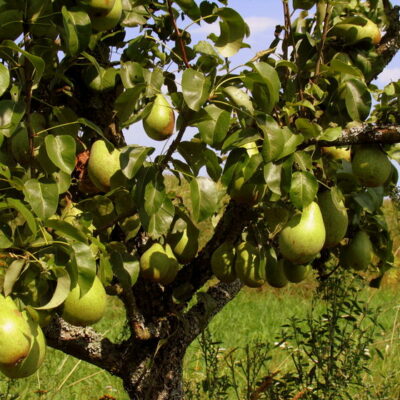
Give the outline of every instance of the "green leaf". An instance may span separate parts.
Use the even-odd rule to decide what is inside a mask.
[[[75,162],[76,144],[75,140],[72,136],[68,135],[63,135],[55,136],[50,134],[45,137],[45,145],[47,154],[50,160],[62,171],[66,173],[71,174],[75,167]]]
[[[11,294],[13,289],[14,284],[16,283],[20,275],[26,264],[26,260],[15,260],[8,266],[5,273],[3,287],[4,295],[7,296]]]
[[[134,256],[126,253],[122,253],[112,252],[110,259],[112,266],[113,271],[115,275],[119,280],[124,290],[131,290],[131,288],[136,282],[139,276],[140,268],[139,260]]]
[[[204,155],[206,159],[206,167],[208,175],[216,182],[218,181],[220,177],[222,172],[221,161],[215,153],[215,152],[207,148],[204,154]]]
[[[363,74],[359,69],[344,62],[339,59],[335,58],[330,63],[330,71],[334,73],[337,72],[344,74],[355,76],[358,78],[362,79],[364,78]]]
[[[49,219],[43,224],[47,227],[54,229],[57,235],[64,238],[68,240],[73,240],[86,243],[87,241],[86,235],[76,227],[66,221],[62,221],[54,219]]]
[[[154,148],[133,145],[125,147],[121,151],[120,159],[121,165],[121,169],[123,173],[128,179],[132,179],[137,173],[142,166],[145,160],[149,155],[153,153]]]
[[[295,134],[291,132],[289,128],[286,127],[282,129],[285,144],[282,152],[277,159],[281,159],[293,153],[297,150],[297,146],[303,143],[304,139],[303,135],[299,134]]]
[[[181,142],[178,146],[178,150],[180,154],[185,160],[189,166],[192,170],[194,175],[197,176],[201,168],[205,163],[204,156],[204,152],[206,148],[205,143],[191,142]]]
[[[332,127],[324,130],[322,134],[319,138],[319,140],[329,141],[333,141],[335,140],[342,135],[342,128],[340,127]]]
[[[57,208],[58,204],[58,198],[59,196],[57,184],[52,181],[44,179],[40,180],[34,179],[30,179],[25,182],[24,186],[24,190],[27,202],[28,202],[37,216],[43,220],[45,220],[49,218],[56,213]]]
[[[216,147],[220,145],[225,138],[229,128],[230,124],[230,116],[229,112],[225,111],[214,105],[209,105],[203,109],[205,115],[204,115],[201,122],[200,122],[195,125],[199,130],[202,141],[211,146]]]
[[[65,5],[62,8],[63,23],[65,32],[65,37],[67,48],[68,53],[72,56],[76,56],[85,49],[86,49],[89,44],[92,31],[91,23],[89,15],[83,10],[79,8],[73,9],[68,10]]]
[[[267,185],[267,186],[271,192],[279,196],[281,196],[281,180],[282,168],[282,164],[275,164],[271,162],[269,163],[264,165],[264,170],[263,168],[264,175],[264,179]]]
[[[163,202],[159,208],[156,213],[149,216],[142,207],[139,211],[140,218],[144,228],[149,235],[153,238],[157,238],[163,235],[166,235],[170,229],[174,216],[175,212],[175,208],[171,200],[167,197],[165,197]]]
[[[199,111],[202,105],[205,103],[209,96],[211,87],[211,82],[209,78],[205,76],[202,72],[197,71],[193,69],[189,68],[184,71],[182,78],[182,86],[183,96],[185,101],[189,108],[195,111]]]
[[[262,147],[261,153],[265,162],[267,163],[275,160],[279,157],[283,150],[285,145],[285,141],[284,136],[282,130],[275,120],[268,115],[264,124],[258,123],[258,125],[264,133],[264,139]]]
[[[193,20],[197,20],[201,17],[200,10],[195,1],[193,0],[175,0],[175,1],[186,15]]]
[[[35,88],[41,79],[43,75],[45,68],[45,63],[43,59],[28,52],[19,47],[17,44],[10,40],[5,40],[0,44],[0,49],[3,47],[11,49],[16,51],[20,53],[24,56],[30,61],[34,68],[33,76],[32,78],[33,88]]]
[[[321,126],[305,118],[297,118],[295,124],[297,129],[302,133],[305,138],[315,138],[321,135],[322,131],[322,130]]]
[[[143,67],[137,62],[128,61],[121,64],[120,75],[123,84],[126,89],[130,88],[134,88],[138,83],[144,83]]]
[[[7,67],[0,63],[0,97],[5,93],[9,86],[10,82],[10,75],[9,71]]]
[[[243,41],[245,37],[249,36],[249,28],[239,13],[230,8],[224,7],[216,10],[213,14],[220,17],[221,21],[219,23],[221,32],[219,37],[215,41],[215,46],[219,51],[223,57],[231,57],[237,53],[243,45]]]
[[[35,307],[35,309],[40,310],[46,310],[55,308],[59,306],[64,302],[68,295],[70,291],[71,287],[71,279],[69,274],[65,268],[57,267],[59,268],[53,268],[53,272],[57,275],[57,281],[56,288],[51,298],[48,303],[40,307]]]
[[[0,249],[5,249],[11,247],[12,247],[13,243],[12,238],[12,232],[10,226],[7,224],[3,224],[1,225],[0,226]]]
[[[203,177],[199,177],[195,179],[192,179],[190,183],[190,187],[193,211],[193,215],[196,222],[200,222],[204,220],[213,215],[216,211],[218,207],[219,203],[219,193],[217,184],[210,179]]]
[[[353,79],[349,79],[342,83],[340,90],[340,98],[345,101],[346,108],[349,115],[353,120],[358,121],[363,121],[368,118],[370,112],[371,106],[371,95],[365,83],[359,80]]]
[[[292,202],[297,208],[301,209],[305,207],[314,201],[316,195],[318,190],[318,184],[317,180],[314,175],[308,172],[304,171],[298,171],[293,173],[291,185],[289,194]]]
[[[37,230],[37,226],[36,221],[33,214],[31,212],[20,200],[12,198],[7,198],[5,203],[1,203],[0,205],[0,209],[7,208],[12,208],[18,211],[26,221],[30,230],[32,234],[32,238],[36,237]]]
[[[312,158],[310,154],[304,151],[298,151],[294,153],[294,161],[302,171],[311,170],[312,170]]]
[[[22,102],[15,102],[11,100],[0,100],[0,134],[10,138],[17,129],[25,113],[25,104]]]
[[[81,242],[75,242],[70,244],[71,252],[72,263],[77,269],[79,277],[84,283],[84,288],[81,287],[83,294],[90,289],[96,274],[96,262],[93,254],[91,249],[88,244]],[[79,284],[82,284],[80,279]]]
[[[164,202],[166,198],[166,194],[163,176],[156,171],[151,171],[155,173],[147,180],[144,189],[144,208],[148,216],[150,216],[156,213]]]
[[[121,122],[121,126],[124,127],[128,126],[140,118],[140,113],[137,112],[137,104],[146,89],[146,85],[144,83],[140,83],[131,88],[129,88],[121,93],[117,98],[114,105],[118,117]]]

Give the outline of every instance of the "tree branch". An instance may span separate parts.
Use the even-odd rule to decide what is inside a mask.
[[[311,144],[316,144],[319,146],[327,147],[334,146],[341,146],[357,144],[391,144],[400,143],[400,126],[394,125],[379,125],[365,123],[359,126],[343,130],[342,136],[333,141],[323,141],[311,140],[304,144],[303,148]]]
[[[113,374],[120,375],[124,368],[122,355],[124,348],[124,344],[113,344],[109,339],[105,338],[90,327],[84,328],[74,326],[69,324],[59,317],[55,317],[50,325],[43,330],[47,340],[47,344],[54,348],[59,350],[104,369]]]

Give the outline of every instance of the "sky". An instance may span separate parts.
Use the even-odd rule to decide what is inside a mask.
[[[230,0],[228,6],[234,9],[240,13],[250,27],[250,36],[244,41],[252,47],[249,49],[241,49],[236,55],[231,58],[231,66],[235,66],[240,65],[252,58],[257,52],[268,48],[273,38],[275,26],[283,23],[282,0]],[[173,139],[173,135],[168,141],[162,142],[157,142],[148,138],[144,132],[142,126],[142,121],[131,126],[125,133],[128,144],[134,144],[156,148],[154,155],[164,153]],[[394,58],[374,83],[380,87],[384,86],[392,81],[397,81],[400,77],[400,54]],[[205,38],[208,34],[213,33],[219,34],[219,27],[218,23],[210,24],[203,23],[200,27],[197,25],[193,25],[190,30],[192,37],[192,45]],[[194,131],[186,133],[183,139],[188,140]],[[392,5],[400,5],[400,0],[392,0]],[[184,27],[187,23],[186,21],[179,27]]]

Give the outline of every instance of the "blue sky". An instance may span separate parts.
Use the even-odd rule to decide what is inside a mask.
[[[245,40],[252,47],[249,49],[242,49],[238,54],[231,58],[232,66],[236,66],[245,62],[254,56],[256,52],[266,49],[273,39],[274,30],[276,25],[283,23],[282,4],[282,0],[229,0],[229,6],[239,12],[249,25],[250,29],[250,37]],[[125,134],[128,144],[136,144],[146,146],[155,147],[156,151],[154,155],[165,152],[169,144],[173,137],[164,142],[157,142],[148,138],[142,127],[142,121],[130,127]],[[392,81],[397,81],[400,77],[400,56],[397,56],[379,77],[376,83],[380,88]],[[192,37],[192,44],[204,38],[211,33],[219,34],[219,28],[218,23],[212,24],[207,24],[203,23],[200,28],[198,25],[193,25],[190,30]],[[400,5],[400,0],[391,1],[393,5]],[[191,133],[188,132],[183,139],[190,139]],[[180,27],[182,28],[187,24],[186,20]]]

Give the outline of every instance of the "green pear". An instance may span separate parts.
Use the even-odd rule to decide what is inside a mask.
[[[283,259],[277,260],[276,255],[274,250],[272,253],[268,254],[267,258],[266,269],[266,280],[269,285],[275,288],[283,288],[288,284],[288,280],[284,272],[283,268],[283,264],[284,260]]]
[[[346,235],[348,224],[348,215],[343,200],[340,196],[337,189],[333,190],[328,190],[323,192],[318,195],[318,201],[323,218],[326,232],[326,237],[324,247],[328,248],[336,246]]]
[[[372,21],[362,16],[352,16],[344,19],[338,23],[333,26],[329,33],[331,36],[335,36],[341,39],[348,45],[353,45],[361,43],[365,43],[371,45],[375,45],[379,43],[381,39],[381,34],[378,26]]]
[[[265,282],[266,276],[265,277],[266,259],[265,254],[260,249],[249,242],[242,242],[236,247],[235,270],[238,278],[247,286],[254,288],[262,286]]]
[[[283,257],[295,264],[305,264],[312,260],[322,249],[325,242],[326,233],[322,215],[317,202],[313,202],[305,207],[301,213],[297,213],[293,216],[289,220],[282,230],[279,237],[279,245],[280,251]]]
[[[89,12],[94,13],[108,13],[114,7],[116,0],[77,0],[78,5],[82,6],[84,8]]]
[[[32,340],[32,336],[30,328],[26,320],[11,298],[4,298],[1,294],[0,297],[0,363],[5,364],[16,364],[22,361],[28,356]]]
[[[199,230],[194,224],[189,225],[182,231],[169,234],[167,240],[172,249],[173,253],[181,264],[186,264],[190,262],[196,255],[198,250],[198,246]]]
[[[283,270],[286,277],[288,281],[294,283],[298,283],[302,281],[306,278],[310,271],[312,267],[308,264],[304,265],[298,264],[294,264],[287,260],[282,259],[283,265]]]
[[[156,98],[151,108],[150,112],[143,121],[143,125],[144,129],[148,136],[154,140],[160,141],[168,139],[173,133],[175,124],[175,116],[172,108],[162,94],[157,94]]]
[[[355,150],[352,159],[352,167],[353,173],[359,180],[362,185],[369,187],[375,187],[384,185],[384,184],[391,174],[392,165],[387,156],[380,148],[379,146],[373,145],[360,145]]]
[[[145,279],[160,283],[166,285],[173,281],[179,269],[179,264],[173,253],[171,248],[168,244],[163,247],[160,243],[155,243],[143,253],[140,259],[140,270],[141,276]]]
[[[46,341],[42,330],[38,323],[26,316],[25,316],[31,332],[32,338],[29,354],[20,362],[13,364],[0,364],[0,371],[9,378],[15,379],[28,377],[37,371],[44,361],[46,350]]]
[[[221,281],[226,283],[230,283],[236,280],[235,263],[235,247],[232,242],[225,241],[214,251],[211,257],[211,268],[215,276]]]
[[[91,180],[98,189],[105,192],[109,191],[111,184],[111,178],[121,169],[120,164],[120,151],[117,149],[109,150],[104,140],[98,140],[93,143],[91,148],[89,161],[88,164],[88,175]]]
[[[342,250],[340,256],[340,261],[342,266],[360,271],[366,270],[371,262],[373,254],[373,249],[371,241],[368,235],[365,231],[358,231],[354,236],[349,242]]]
[[[79,326],[86,326],[91,325],[99,321],[103,316],[105,312],[107,300],[106,292],[102,283],[96,275],[91,288],[81,296],[81,288],[78,283],[71,290],[64,302],[62,316],[64,320],[71,324]]]
[[[102,13],[90,15],[92,28],[96,31],[101,32],[110,30],[117,26],[121,19],[122,15],[122,0],[115,0],[113,7],[105,14]]]

